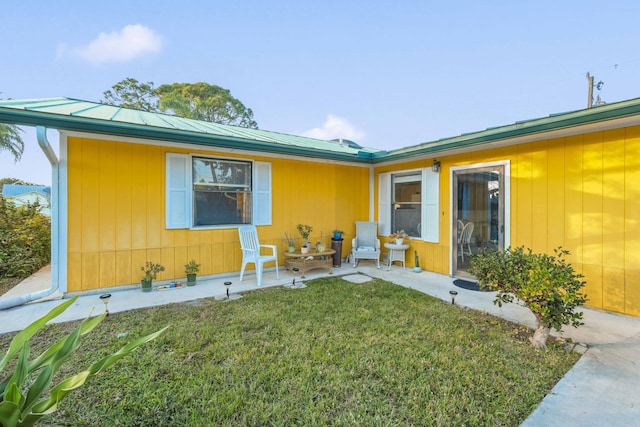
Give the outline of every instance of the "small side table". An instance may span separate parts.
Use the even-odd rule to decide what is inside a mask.
[[[392,243],[385,243],[384,245],[389,251],[389,255],[388,262],[389,260],[388,271],[389,271],[391,266],[394,261],[398,261],[402,263],[403,268],[405,268],[405,251],[409,248],[409,244],[400,244],[400,245]]]

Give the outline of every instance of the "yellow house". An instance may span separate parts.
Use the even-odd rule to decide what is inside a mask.
[[[535,251],[551,253],[558,245],[570,250],[573,267],[585,276],[590,307],[640,316],[640,187],[633,184],[640,182],[640,98],[537,119],[389,151],[371,150],[344,141],[328,141],[197,121],[64,98],[0,101],[0,122],[37,126],[39,143],[51,161],[53,173],[52,270],[54,284],[65,293],[139,283],[144,261],[159,262],[167,268],[158,279],[184,278],[184,263],[193,258],[202,264],[202,276],[238,272],[241,262],[237,226],[248,223],[258,226],[261,243],[274,244],[285,251],[284,233],[295,234],[298,222],[313,225],[311,240],[329,241],[332,229],[341,228],[346,234],[343,256],[351,249],[348,244],[355,231],[355,220],[377,220],[381,237],[403,228],[411,237],[409,255],[416,251],[423,269],[452,276],[467,276],[469,255],[482,248],[529,247]],[[46,128],[60,131],[59,158],[51,149],[46,138]]]

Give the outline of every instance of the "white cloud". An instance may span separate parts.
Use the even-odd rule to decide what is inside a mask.
[[[315,128],[302,132],[302,135],[314,138],[326,140],[337,139],[339,138],[351,140],[358,143],[365,137],[365,133],[359,130],[345,119],[332,114],[328,114],[327,119],[321,127]]]
[[[60,45],[58,49],[58,57],[66,55],[70,51],[95,65],[106,63],[124,62],[129,61],[149,53],[159,52],[162,47],[162,38],[152,30],[140,24],[126,26],[119,31],[114,31],[110,33],[100,33],[97,38],[91,41],[85,46],[70,50],[66,45]]]

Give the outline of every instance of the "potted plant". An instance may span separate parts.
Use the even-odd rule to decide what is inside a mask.
[[[422,270],[421,269],[419,262],[419,257],[417,253],[417,250],[414,250],[415,263],[414,268],[414,272],[418,273]]]
[[[165,267],[157,263],[148,261],[141,268],[144,274],[141,280],[141,288],[143,292],[151,292],[152,288],[152,281],[157,278],[157,274],[165,270]]]
[[[322,241],[323,235],[322,237],[322,232],[320,232],[320,240],[317,241],[316,246],[316,251],[318,252],[322,252],[326,251],[326,243],[325,245]]]
[[[409,237],[407,233],[403,230],[400,230],[393,233],[389,236],[392,240],[391,239],[392,244],[395,239],[395,244],[400,245],[402,245],[404,239],[409,239]]]
[[[333,240],[340,240],[342,239],[343,231],[342,231],[338,229],[335,229],[332,231],[333,235]]]
[[[185,272],[187,279],[187,285],[190,286],[194,286],[196,283],[196,276],[200,269],[200,265],[196,261],[192,259],[190,262],[185,265]]]
[[[291,253],[295,252],[295,241],[293,237],[289,236],[287,232],[285,232],[284,235],[285,235],[285,239],[287,243],[288,247],[288,252]]]
[[[297,227],[298,232],[299,232],[302,237],[304,242],[303,243],[301,251],[303,253],[308,253],[311,246],[310,242],[308,240],[309,236],[312,231],[313,230],[311,226],[303,224],[298,224]]]

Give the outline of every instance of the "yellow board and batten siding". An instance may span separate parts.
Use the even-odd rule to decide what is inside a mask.
[[[330,246],[331,233],[336,227],[344,230],[348,236],[354,234],[354,221],[368,218],[369,194],[369,167],[306,161],[295,159],[234,155],[228,153],[202,150],[195,151],[168,147],[70,136],[67,143],[68,205],[67,291],[72,292],[139,283],[141,276],[140,267],[147,261],[160,262],[166,269],[157,280],[184,278],[184,265],[192,258],[202,264],[200,276],[239,271],[241,258],[237,228],[205,229],[165,229],[165,156],[167,152],[188,153],[270,162],[272,166],[272,225],[259,227],[260,243],[277,245],[281,251],[285,250],[284,232],[299,238],[295,225],[302,223],[311,225],[314,230],[309,239],[313,242],[320,240]],[[343,255],[350,249],[344,244]]]
[[[510,160],[510,240],[513,247],[524,246],[536,252],[552,253],[559,245],[571,252],[570,260],[575,270],[583,274],[587,283],[585,291],[589,299],[587,305],[601,309],[640,316],[640,126],[540,141],[438,158],[442,163],[440,175],[440,243],[433,243],[411,240],[409,253],[418,250],[422,268],[442,274],[450,274],[449,265],[451,238],[449,222],[451,211],[449,167]],[[375,169],[376,217],[377,213],[377,178],[379,173],[405,170],[430,166],[432,159],[380,166]],[[407,256],[408,264],[413,264],[413,256]]]
[[[408,264],[413,265],[413,251],[417,249],[423,269],[448,275],[451,240],[449,167],[510,160],[510,245],[530,247],[535,251],[551,253],[555,247],[561,246],[571,251],[570,259],[575,269],[585,275],[590,306],[640,316],[640,158],[640,127],[630,127],[449,156],[437,156],[442,163],[440,175],[440,242],[431,244],[411,239],[407,258]],[[183,265],[192,257],[202,264],[202,275],[239,271],[241,259],[236,229],[190,230],[166,230],[165,221],[165,153],[170,152],[194,152],[175,148],[75,137],[68,137],[68,292],[136,283],[140,280],[140,267],[146,260],[163,263],[167,270],[158,277],[163,280],[184,277]],[[369,172],[368,167],[257,156],[235,156],[242,159],[272,162],[273,225],[258,228],[261,240],[284,249],[283,232],[297,236],[295,224],[304,223],[314,226],[311,241],[322,239],[329,244],[330,233],[336,226],[346,232],[343,256],[349,248],[348,243],[354,232],[354,221],[368,219],[369,199]],[[379,173],[431,166],[431,159],[375,167],[374,204],[377,218],[377,178]],[[227,153],[202,150],[203,155],[233,157]]]

